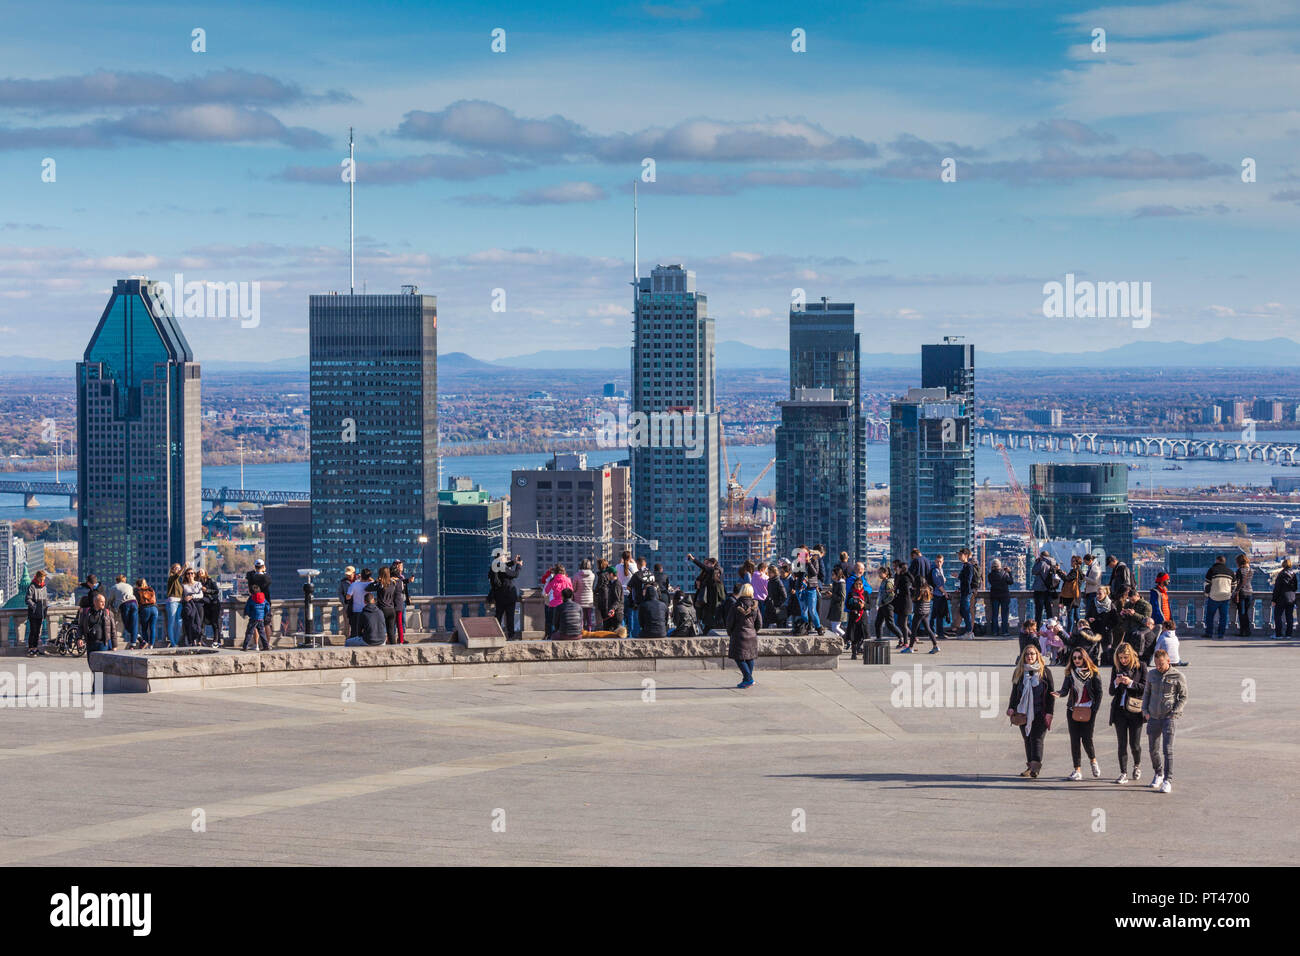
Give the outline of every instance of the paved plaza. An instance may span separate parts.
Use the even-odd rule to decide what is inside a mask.
[[[1072,784],[1063,704],[1047,741],[1043,778],[1022,780],[1023,746],[1004,716],[1015,641],[949,641],[938,656],[895,656],[891,666],[865,666],[842,657],[839,671],[759,671],[752,691],[736,690],[736,671],[584,674],[355,684],[355,702],[337,685],[255,687],[173,693],[105,695],[103,717],[88,720],[79,709],[0,708],[0,863],[37,865],[814,864],[1293,864],[1296,859],[1300,649],[1294,642],[1183,641],[1191,699],[1178,730],[1175,791],[1153,794],[1144,740],[1143,784],[1119,786],[1114,733],[1100,716],[1096,736],[1103,778]],[[978,707],[897,707],[891,675],[930,672],[986,672],[998,717],[982,718]],[[0,671],[82,669],[85,662],[0,657]]]

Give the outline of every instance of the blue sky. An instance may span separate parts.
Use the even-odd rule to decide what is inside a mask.
[[[631,259],[630,183],[653,157],[657,181],[641,185],[641,266],[680,261],[696,271],[722,339],[783,347],[791,289],[856,301],[865,349],[903,352],[945,334],[965,334],[983,349],[1083,350],[1148,341],[1295,336],[1300,287],[1293,264],[1300,189],[1300,14],[1285,0],[1195,0],[1116,6],[1062,2],[747,3],[365,4],[108,5],[54,2],[9,6],[0,72],[0,322],[8,354],[79,355],[115,279],[128,274],[262,284],[261,324],[187,318],[184,327],[200,359],[265,359],[304,354],[307,294],[347,288],[347,191],[338,174],[350,125],[358,131],[358,285],[385,292],[409,282],[439,296],[440,349],[494,358],[542,349],[628,344]],[[1147,330],[1120,319],[1046,321],[1041,286],[1070,272],[1099,281],[1151,281],[1155,317]],[[942,158],[957,160],[957,182],[940,182]],[[1257,182],[1241,182],[1242,158],[1257,161]],[[792,29],[806,30],[807,53],[791,51]],[[191,52],[192,29],[205,29],[207,52]],[[490,51],[493,29],[506,30],[506,52]],[[56,160],[56,182],[41,182],[43,159]],[[1106,52],[1090,49],[1095,26],[1106,30]],[[506,290],[506,313],[491,311],[495,288]]]

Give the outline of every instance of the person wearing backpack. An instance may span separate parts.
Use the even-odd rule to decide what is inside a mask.
[[[856,660],[863,643],[868,637],[866,622],[866,594],[864,588],[864,583],[860,577],[854,577],[852,590],[848,592],[845,601],[845,607],[848,623],[846,638],[851,654],[851,660]]]
[[[1226,630],[1229,606],[1233,591],[1234,577],[1232,570],[1228,567],[1226,556],[1218,555],[1214,563],[1207,571],[1205,577],[1204,592],[1206,596],[1204,617],[1205,625],[1205,637],[1224,639]],[[1216,616],[1218,619],[1216,635],[1214,626]]]
[[[1272,593],[1273,617],[1276,639],[1289,638],[1293,636],[1297,590],[1297,576],[1291,565],[1290,557],[1282,559],[1281,565],[1274,578]],[[1283,632],[1283,622],[1285,618],[1285,636]]]
[[[134,586],[134,590],[139,607],[140,617],[140,633],[139,648],[156,646],[158,642],[157,628],[158,620],[158,610],[155,590],[148,585],[146,579],[142,578],[137,580]]]
[[[1068,631],[1073,631],[1078,624],[1085,573],[1081,556],[1074,554],[1071,558],[1071,570],[1065,574],[1061,582],[1059,594],[1061,607],[1065,617],[1065,626]]]
[[[898,649],[902,647],[903,637],[894,620],[894,606],[898,598],[898,584],[895,578],[891,575],[889,566],[883,562],[878,569],[879,579],[879,597],[874,622],[874,633],[877,640],[882,639],[882,627],[886,628],[899,640]],[[865,608],[865,594],[863,599]]]

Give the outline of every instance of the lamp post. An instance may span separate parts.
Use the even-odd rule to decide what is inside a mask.
[[[424,576],[425,570],[424,566],[425,552],[426,547],[429,541],[429,537],[425,534],[420,534],[417,538],[420,548],[420,553],[419,576],[421,591],[425,586]]]

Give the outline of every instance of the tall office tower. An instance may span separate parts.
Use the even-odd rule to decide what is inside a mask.
[[[707,297],[696,290],[695,274],[678,265],[657,266],[649,276],[637,280],[631,374],[631,415],[641,414],[664,423],[679,419],[684,430],[652,428],[657,434],[638,442],[634,434],[630,451],[633,487],[634,529],[639,536],[659,542],[659,551],[645,554],[649,562],[660,561],[672,581],[685,584],[699,572],[687,559],[688,552],[701,559],[718,556],[721,485],[719,454],[720,422],[715,403],[714,322],[707,314]],[[631,548],[639,556],[647,548]]]
[[[950,569],[960,547],[974,547],[974,448],[968,406],[961,395],[951,395],[945,387],[910,389],[905,396],[891,403],[890,458],[890,537],[892,557],[906,560],[914,546],[929,558],[942,553]]]
[[[265,560],[271,583],[269,597],[278,600],[302,599],[304,580],[299,576],[298,571],[312,566],[311,535],[311,502],[305,500],[265,506],[263,510],[263,525]],[[320,598],[328,600],[335,583],[327,580],[322,585]]]
[[[512,471],[510,511],[510,531],[542,535],[618,539],[628,537],[614,519],[616,500],[628,498],[628,469],[612,465],[588,466],[586,454],[573,454],[555,454],[543,469]],[[564,564],[571,577],[584,558],[591,559],[594,571],[596,559],[616,560],[624,546],[619,544],[599,545],[594,543],[511,537],[511,550],[522,558],[521,586],[536,586],[545,570],[557,563]]]
[[[413,577],[412,594],[437,594],[437,502],[438,478],[437,395],[437,297],[418,294],[415,286],[404,286],[401,294],[311,295],[310,308],[312,566],[323,573],[321,581],[332,588],[348,564],[375,569],[400,557]]]
[[[865,555],[865,540],[858,542],[857,450],[859,446],[860,421],[855,421],[851,401],[836,398],[832,388],[795,388],[793,400],[779,402],[781,423],[776,430],[776,523],[780,544],[777,552],[784,557],[800,546],[826,545],[828,554],[837,555],[843,549],[856,558]]]
[[[974,345],[965,343],[962,336],[945,336],[942,344],[922,344],[922,388],[945,388],[950,395],[960,396],[966,404],[968,417],[973,418],[975,413],[975,390]]]
[[[860,337],[855,331],[854,303],[833,303],[824,298],[801,309],[791,308],[789,315],[790,402],[782,403],[782,423],[777,433],[777,531],[782,555],[801,544],[825,543],[834,555],[844,549],[856,558],[866,555],[867,500],[866,424],[861,405]],[[797,399],[801,390],[830,390],[815,407]],[[824,404],[827,397],[844,407]],[[846,442],[850,450],[847,461],[843,458]]]
[[[1128,499],[1128,472],[1126,464],[1092,463],[1032,463],[1030,470],[1030,513],[1043,518],[1049,537],[1090,540],[1095,551],[1099,548],[1131,566],[1133,555],[1133,518]]]
[[[164,584],[170,564],[190,562],[201,536],[201,486],[200,369],[175,318],[170,314],[156,284],[141,276],[118,281],[77,368],[79,574],[93,573],[109,583],[120,572],[132,580],[141,576],[158,586]]]
[[[493,551],[505,547],[507,512],[505,499],[494,499],[468,477],[450,476],[446,488],[438,491],[438,511],[439,527],[443,529],[438,557],[440,563],[439,580],[443,595],[481,595],[486,591],[488,573],[491,566]],[[480,535],[458,534],[446,529],[476,530],[491,533]]]

